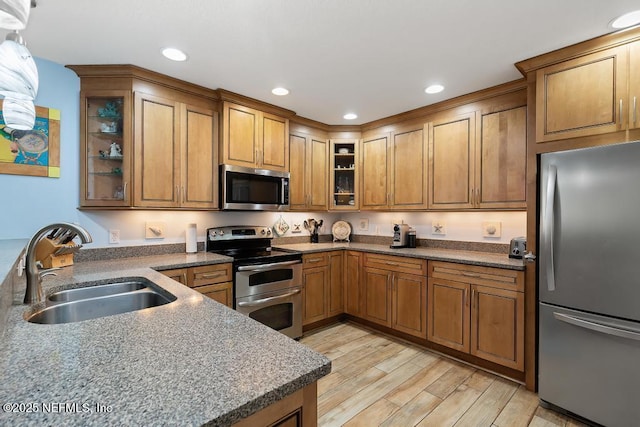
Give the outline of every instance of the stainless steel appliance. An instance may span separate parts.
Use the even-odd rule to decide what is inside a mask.
[[[254,226],[227,226],[207,229],[206,251],[222,254],[233,257],[234,283],[234,309],[292,338],[302,337],[302,300],[301,296],[302,276],[302,254],[272,250],[271,245],[272,233],[270,227]]]
[[[289,172],[281,172],[263,169],[258,169],[227,165],[220,165],[221,207],[226,210],[268,210],[272,211],[289,210]]]
[[[407,247],[409,228],[408,224],[394,224],[394,229],[393,227],[394,232],[392,244],[391,243],[391,248],[403,248]]]
[[[522,259],[526,251],[526,237],[517,237],[511,239],[510,244],[509,257],[512,258]]]
[[[541,182],[540,239],[538,259],[539,289],[539,396],[542,401],[597,423],[611,427],[636,425],[640,419],[640,408],[636,394],[640,384],[640,286],[638,263],[640,259],[640,190],[640,142],[635,142],[541,155]]]

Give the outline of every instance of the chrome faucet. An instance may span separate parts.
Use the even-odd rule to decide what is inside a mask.
[[[88,231],[81,226],[70,223],[62,222],[48,225],[37,231],[30,240],[27,246],[26,253],[26,290],[24,300],[24,304],[33,304],[42,301],[42,279],[43,275],[47,275],[47,271],[38,273],[35,256],[35,251],[37,244],[47,233],[57,229],[65,229],[76,233],[80,238],[83,244],[92,242],[92,238]]]

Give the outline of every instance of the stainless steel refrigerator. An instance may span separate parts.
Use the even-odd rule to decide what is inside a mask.
[[[540,218],[538,263],[539,291],[539,343],[538,376],[539,396],[541,400],[600,424],[612,427],[640,425],[640,142],[636,142],[544,154],[540,156]]]

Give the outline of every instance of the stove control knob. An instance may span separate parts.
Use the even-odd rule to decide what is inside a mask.
[[[224,230],[220,230],[219,233],[220,236],[223,236],[224,234]]]
[[[267,229],[267,235],[270,235],[271,233],[271,229]]]
[[[211,231],[210,233],[210,237],[213,238],[215,238],[217,234],[217,232],[215,231]]]
[[[265,235],[266,233],[266,229],[262,229],[261,232],[262,235]]]

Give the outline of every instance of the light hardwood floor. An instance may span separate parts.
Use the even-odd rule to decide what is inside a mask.
[[[402,427],[421,426],[456,426],[509,427],[514,426],[547,427],[575,427],[584,425],[565,416],[539,406],[537,395],[526,390],[522,385],[444,357],[409,343],[368,329],[353,323],[345,322],[305,334],[300,342],[324,354],[332,360],[332,372],[318,382],[318,425],[322,427],[337,426],[395,426]]]

